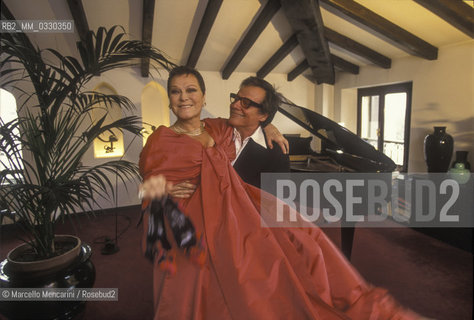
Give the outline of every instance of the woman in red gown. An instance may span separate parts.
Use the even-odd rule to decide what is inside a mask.
[[[386,290],[368,285],[319,228],[314,226],[306,228],[267,228],[262,226],[260,213],[261,205],[260,190],[243,182],[229,162],[236,156],[232,138],[232,130],[223,119],[212,119],[200,120],[200,114],[205,98],[205,88],[201,75],[192,69],[179,67],[170,73],[168,92],[171,108],[179,120],[171,127],[160,126],[149,138],[140,156],[140,168],[144,183],[140,188],[146,200],[163,197],[169,184],[189,180],[198,186],[190,198],[177,200],[180,208],[193,222],[197,234],[201,234],[206,256],[203,265],[196,264],[184,251],[172,248],[176,271],[173,275],[155,259],[154,274],[154,293],[155,319],[348,319],[419,319],[418,315],[399,306]],[[145,221],[145,232],[149,227]]]

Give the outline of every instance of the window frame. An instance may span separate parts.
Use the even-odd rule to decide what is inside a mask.
[[[357,135],[361,138],[362,114],[361,115],[362,107],[362,96],[379,96],[379,101],[378,120],[380,132],[378,136],[378,150],[383,150],[384,134],[384,120],[385,116],[384,112],[385,102],[385,95],[392,93],[401,93],[403,92],[407,94],[405,121],[404,136],[404,150],[403,163],[399,172],[408,172],[409,149],[411,121],[412,97],[412,90],[413,84],[411,81],[401,83],[362,88],[358,88],[357,93]]]

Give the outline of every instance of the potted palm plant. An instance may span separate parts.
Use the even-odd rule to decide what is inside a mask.
[[[86,40],[77,43],[80,59],[65,55],[53,49],[40,49],[32,45],[24,34],[2,34],[0,70],[2,79],[1,86],[14,92],[19,103],[18,118],[8,122],[0,119],[0,151],[7,156],[0,161],[0,209],[13,215],[15,221],[23,230],[24,245],[11,251],[1,266],[0,272],[21,273],[21,279],[32,272],[44,277],[49,273],[64,268],[76,260],[82,249],[79,238],[59,237],[55,232],[56,222],[71,218],[75,212],[90,212],[97,204],[97,197],[108,198],[113,195],[113,183],[108,177],[109,173],[116,174],[123,183],[138,176],[137,164],[124,160],[113,160],[93,166],[86,166],[83,162],[84,156],[96,139],[113,134],[116,130],[125,131],[138,135],[142,128],[141,119],[133,114],[111,122],[106,122],[106,115],[94,119],[91,112],[97,104],[106,109],[118,107],[130,112],[135,107],[127,97],[85,90],[86,84],[95,76],[111,70],[137,64],[140,58],[149,58],[156,66],[169,70],[173,65],[159,50],[140,41],[125,39],[123,30],[116,26],[108,30],[101,27],[94,33],[90,32]],[[40,266],[45,262],[59,262],[55,265]],[[12,285],[1,282],[1,286]],[[72,257],[64,259],[65,254]]]

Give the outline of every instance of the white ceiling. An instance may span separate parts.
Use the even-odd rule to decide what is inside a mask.
[[[162,50],[176,63],[185,64],[201,19],[207,4],[207,0],[156,0],[152,44]],[[266,0],[224,0],[196,66],[200,71],[221,71],[231,53]],[[412,0],[356,0],[357,2],[438,48],[472,40],[471,38]],[[141,39],[142,15],[142,0],[83,0],[83,4],[90,29],[95,30],[100,26],[110,27],[114,25],[122,25],[133,39]],[[284,42],[293,32],[281,9],[272,19],[235,71],[255,73]],[[3,0],[17,20],[73,20],[65,0]],[[392,59],[408,55],[407,53],[351,23],[321,8],[324,25]],[[29,34],[30,38],[42,48],[51,47],[59,48],[64,54],[75,54],[75,42],[80,39],[77,34],[66,33],[62,34],[36,34]],[[271,72],[288,73],[304,59],[303,51],[298,47]],[[361,67],[369,62],[331,44],[330,52]],[[464,1],[472,6],[474,1]]]

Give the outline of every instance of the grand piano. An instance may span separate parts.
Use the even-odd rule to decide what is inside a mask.
[[[286,135],[290,145],[290,163],[292,172],[357,172],[364,173],[393,172],[397,167],[393,160],[353,133],[335,122],[311,110],[296,105],[283,97],[283,101],[278,111],[308,131],[312,135],[304,138]],[[343,253],[350,259],[354,233],[354,224],[344,226],[341,230],[341,244]],[[310,145],[316,143],[318,147],[316,152]]]

